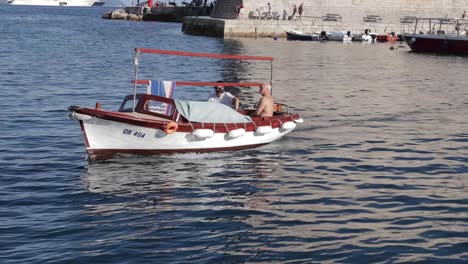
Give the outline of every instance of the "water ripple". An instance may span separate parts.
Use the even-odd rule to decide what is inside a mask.
[[[466,75],[452,73],[465,71],[468,58],[462,57],[412,54],[405,47],[391,51],[387,44],[365,45],[358,44],[294,42],[269,39],[220,39],[186,35],[180,33],[180,23],[139,23],[104,20],[99,17],[109,8],[69,8],[19,7],[0,5],[2,20],[0,44],[0,86],[4,92],[0,121],[0,164],[3,170],[0,179],[1,250],[0,263],[388,263],[466,263],[468,259],[468,198],[468,139]],[[117,109],[122,97],[131,92],[133,50],[142,47],[207,52],[275,56],[274,97],[302,115],[306,122],[281,140],[258,149],[236,152],[197,154],[152,157],[124,156],[101,162],[88,163],[78,123],[68,119],[66,110],[69,105],[93,106],[98,100],[106,108]],[[269,81],[269,65],[206,60],[194,60],[144,57],[143,61],[152,67],[142,67],[142,78],[160,76],[168,79],[245,81]],[[208,92],[200,88],[177,89],[177,97],[203,100]],[[257,92],[235,87],[231,90],[247,105],[259,99]]]

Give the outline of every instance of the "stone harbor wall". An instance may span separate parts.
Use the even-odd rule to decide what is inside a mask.
[[[184,19],[183,32],[191,34],[206,34],[196,31],[199,27],[205,32],[212,36],[225,37],[265,37],[270,36],[285,37],[284,29],[293,29],[306,32],[339,31],[363,32],[366,28],[378,33],[387,33],[394,32],[399,33],[411,31],[414,27],[412,17],[444,17],[459,18],[464,10],[468,10],[468,0],[339,0],[218,0],[210,18],[216,19],[217,23],[206,19],[188,18]],[[243,6],[237,20],[236,3]],[[298,8],[303,3],[303,12],[300,16]],[[210,25],[214,25],[214,31],[210,32]],[[294,4],[297,12],[293,15]],[[221,30],[223,24],[225,30]]]

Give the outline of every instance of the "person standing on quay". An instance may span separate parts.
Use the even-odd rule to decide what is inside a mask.
[[[301,19],[304,9],[303,11],[303,4],[301,3],[298,9],[299,19]]]
[[[295,15],[297,11],[297,7],[294,3],[293,8],[293,10],[291,18],[291,20],[294,20],[295,19]]]

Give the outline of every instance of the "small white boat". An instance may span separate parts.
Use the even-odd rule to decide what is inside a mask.
[[[328,40],[335,41],[343,41],[343,39],[346,35],[347,32],[341,31],[333,31],[335,32],[330,32],[328,35]]]
[[[345,43],[351,43],[353,40],[353,36],[350,31],[347,31],[345,35],[343,37],[342,41]]]
[[[348,43],[352,42],[353,38],[352,34],[351,36],[344,35],[346,36],[343,37],[343,41],[344,43]]]
[[[363,43],[372,43],[376,42],[377,36],[377,34],[375,33],[370,33],[368,29],[366,29],[364,34],[363,34],[361,38]]]
[[[39,6],[65,6],[84,7],[97,6],[101,6],[105,4],[105,1],[99,0],[8,0],[7,3],[11,5],[18,5]]]
[[[146,49],[136,49],[135,68],[134,93],[125,97],[118,111],[103,110],[97,103],[96,108],[73,106],[68,108],[70,118],[79,121],[84,139],[88,156],[90,161],[107,159],[119,154],[131,154],[150,155],[184,153],[195,152],[195,153],[239,150],[252,148],[273,142],[286,135],[295,129],[297,123],[302,123],[303,119],[297,114],[289,113],[288,107],[283,104],[278,104],[272,117],[252,117],[248,116],[256,109],[243,109],[236,111],[225,105],[218,103],[177,100],[152,94],[137,94],[137,85],[151,83],[147,80],[138,80],[138,74],[139,56],[144,53],[203,57],[223,59],[256,60],[272,62],[273,58],[269,57],[226,55]],[[176,81],[175,85],[204,86],[231,86],[244,87],[261,85],[257,83],[224,83],[210,82]]]

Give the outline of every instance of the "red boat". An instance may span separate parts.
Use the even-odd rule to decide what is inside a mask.
[[[468,36],[467,34],[468,20],[462,19],[440,18],[416,18],[414,33],[410,34],[404,34],[402,35],[405,41],[413,52],[418,52],[458,54],[464,54],[468,55]],[[427,32],[418,31],[419,28],[430,28]]]
[[[381,35],[377,35],[377,41],[380,42],[394,42],[398,41],[398,36],[393,32],[390,33],[392,34]]]

